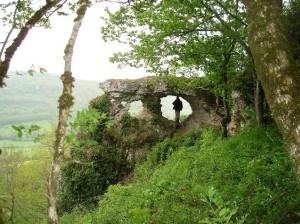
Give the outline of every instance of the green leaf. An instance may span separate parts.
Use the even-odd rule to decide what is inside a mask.
[[[30,76],[33,76],[35,72],[33,69],[30,69],[27,71]]]
[[[108,120],[110,121],[106,121],[105,124],[106,127],[109,128],[112,126],[113,126],[114,123],[113,120]]]
[[[66,136],[66,139],[67,143],[72,143],[75,139],[76,136],[74,132],[70,133],[72,134]]]
[[[39,71],[41,74],[45,74],[47,71],[45,68],[41,67],[39,67]]]
[[[19,133],[17,133],[17,137],[21,138],[23,136],[23,132],[21,131],[25,130],[25,127],[22,125],[18,126],[12,125],[12,128]]]
[[[228,212],[229,209],[228,208],[224,208],[220,210],[219,215],[220,217],[224,217]]]
[[[41,139],[45,138],[46,135],[44,134],[38,134],[37,137],[34,138],[34,143],[40,142],[41,140]]]
[[[216,193],[214,187],[211,187],[208,191],[208,196],[210,200],[211,201],[212,201],[215,194]]]
[[[98,145],[98,142],[94,140],[89,140],[86,142],[88,146],[93,146]]]
[[[42,128],[40,126],[33,124],[32,124],[29,129],[28,131],[31,136],[32,132],[40,130]]]

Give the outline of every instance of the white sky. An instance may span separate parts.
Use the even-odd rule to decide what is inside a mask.
[[[107,79],[126,78],[132,79],[146,76],[147,74],[144,69],[138,69],[127,67],[123,69],[118,69],[116,64],[109,63],[109,58],[114,53],[126,47],[117,43],[104,42],[101,37],[100,28],[103,22],[99,17],[105,15],[104,8],[107,6],[118,7],[113,3],[100,3],[89,8],[82,24],[76,43],[73,56],[72,71],[75,78],[80,79],[102,81]],[[31,30],[15,54],[11,62],[10,70],[28,70],[33,65],[37,68],[40,66],[46,68],[48,73],[62,74],[64,67],[63,52],[72,30],[75,15],[66,17],[53,17],[51,21],[52,29],[45,30],[45,29],[36,27]]]

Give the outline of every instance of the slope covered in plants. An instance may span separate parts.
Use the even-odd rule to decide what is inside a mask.
[[[85,213],[79,209],[62,217],[62,223],[91,223],[238,223],[295,223],[300,220],[296,213],[299,211],[299,193],[292,173],[289,155],[283,145],[281,137],[272,125],[263,129],[247,127],[234,138],[221,139],[219,133],[212,129],[207,130],[200,134],[191,133],[182,138],[174,139],[166,139],[154,147],[146,162],[135,169],[134,179],[131,183],[123,185],[119,184],[110,186],[106,194],[102,197],[96,210]]]

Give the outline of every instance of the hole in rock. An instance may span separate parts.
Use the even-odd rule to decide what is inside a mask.
[[[173,104],[172,104],[176,98],[176,96],[169,96],[161,98],[161,102],[162,108],[161,106],[162,116],[170,120],[175,120],[175,112],[173,109]],[[192,109],[190,105],[186,100],[181,97],[179,97],[183,104],[183,108],[180,114],[181,120],[182,120],[192,114]]]
[[[139,113],[143,111],[143,105],[141,101],[140,100],[138,101],[134,101],[130,103],[130,107],[128,112],[129,112],[131,116],[135,116],[139,115]]]

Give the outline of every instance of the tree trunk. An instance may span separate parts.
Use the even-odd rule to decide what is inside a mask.
[[[262,127],[264,124],[264,92],[260,82],[254,70],[253,80],[254,78],[254,93],[255,105],[256,123],[258,127]]]
[[[227,138],[228,136],[228,134],[227,127],[230,121],[230,109],[228,103],[228,92],[225,86],[222,92],[222,99],[224,111],[224,116],[223,116],[221,121],[222,129],[222,138]],[[222,84],[227,84],[227,78],[228,77],[223,77],[224,83]],[[226,76],[226,74],[224,75]]]
[[[58,224],[59,222],[56,203],[57,199],[57,193],[58,179],[60,172],[61,164],[64,158],[64,148],[66,132],[66,128],[70,111],[73,104],[73,100],[72,91],[74,79],[72,76],[71,67],[72,62],[73,50],[81,25],[83,19],[90,2],[89,0],[81,0],[79,9],[77,11],[77,16],[74,22],[73,30],[68,43],[65,49],[65,54],[64,58],[65,62],[65,66],[64,73],[61,77],[63,84],[63,89],[62,94],[59,99],[59,119],[58,126],[56,130],[56,139],[54,143],[54,150],[51,170],[49,175],[48,182],[48,223],[53,224]]]
[[[224,53],[223,56],[223,61],[221,75],[220,73],[221,84],[223,88],[222,91],[222,95],[224,111],[224,118],[223,116],[221,121],[222,129],[222,138],[227,138],[228,134],[227,127],[229,123],[231,118],[230,113],[230,108],[228,102],[229,96],[227,88],[228,88],[228,80],[227,75],[228,69],[228,65],[230,61],[235,45],[235,41],[233,41],[230,46],[230,47],[229,51]]]
[[[244,0],[247,9],[248,31],[250,46],[251,51],[254,59],[255,67],[259,79],[262,85],[274,119],[277,124],[287,146],[291,157],[294,171],[298,186],[300,190],[300,100],[299,96],[300,82],[300,76],[297,72],[295,64],[284,29],[283,22],[281,15],[281,0],[261,0],[257,1],[249,0]]]

